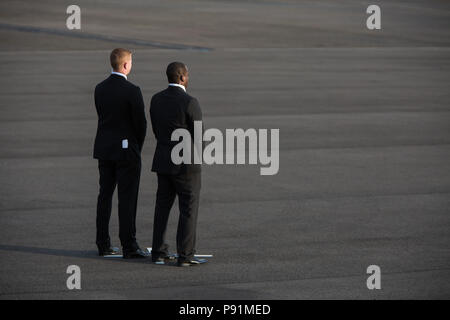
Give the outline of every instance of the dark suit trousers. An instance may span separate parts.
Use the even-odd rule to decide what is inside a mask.
[[[96,221],[97,229],[96,242],[98,246],[110,246],[109,226],[112,204],[112,197],[117,184],[118,192],[119,232],[119,236],[122,247],[126,250],[134,250],[137,248],[136,237],[136,215],[141,166],[141,158],[136,156],[128,160],[113,161],[107,160],[99,160],[100,188],[97,205],[97,216]]]
[[[153,233],[152,255],[159,256],[168,254],[168,246],[165,242],[165,237],[169,215],[176,196],[178,197],[180,213],[177,232],[177,251],[180,260],[188,260],[193,258],[195,252],[196,232],[197,221],[201,183],[201,172],[174,175],[158,174],[158,186],[155,209]]]

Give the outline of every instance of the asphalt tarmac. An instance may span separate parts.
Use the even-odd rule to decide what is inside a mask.
[[[78,1],[82,15],[81,30],[66,29],[66,6],[48,1],[1,1],[0,13],[0,299],[450,299],[450,3],[446,1],[378,1],[382,11],[382,30],[368,30],[365,25],[367,1],[151,1]],[[98,258],[95,243],[95,213],[99,171],[91,153],[97,122],[93,99],[93,88],[110,73],[108,58],[110,49],[121,46],[133,49],[133,70],[128,79],[142,88],[147,114],[151,96],[166,87],[165,68],[173,60],[184,61],[190,69],[189,93],[200,100],[206,128],[279,129],[279,173],[273,176],[260,176],[260,165],[223,165],[203,166],[201,200],[198,225],[198,253],[215,255],[206,265],[187,268],[155,265],[148,261]],[[142,247],[151,247],[156,180],[150,169],[155,143],[150,124],[144,148],[137,222],[137,239]],[[67,290],[67,266],[76,264],[81,270],[81,290]],[[370,264],[381,268],[381,290],[368,290],[366,283]],[[169,222],[168,241],[174,251],[178,209],[175,205]],[[113,208],[111,228],[112,243],[119,247],[117,209]]]

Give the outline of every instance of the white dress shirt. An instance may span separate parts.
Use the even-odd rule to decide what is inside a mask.
[[[186,93],[186,90],[185,86],[182,85],[177,83],[169,83],[169,86],[173,86],[182,88]]]
[[[124,74],[119,72],[112,71],[111,74],[114,74],[119,75],[125,78],[126,80],[127,78],[128,77]]]

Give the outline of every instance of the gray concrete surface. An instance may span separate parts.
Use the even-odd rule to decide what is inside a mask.
[[[382,1],[382,31],[368,31],[365,27],[367,1],[230,1],[133,1],[78,1],[82,9],[82,31],[65,30],[65,5],[44,1],[1,1],[0,11],[0,299],[446,299],[450,298],[450,88],[450,3],[446,1]],[[166,87],[164,71],[168,62],[179,59],[189,65],[191,73],[190,93],[198,98],[203,109],[206,126],[220,128],[280,128],[280,172],[274,176],[259,176],[259,166],[205,166],[198,231],[198,253],[215,254],[207,265],[187,269],[155,265],[142,261],[108,260],[95,256],[94,225],[98,174],[95,160],[90,156],[97,122],[92,99],[94,85],[109,74],[108,52],[121,44],[135,50],[131,80],[142,88],[147,107],[152,94]],[[156,181],[150,169],[155,142],[150,130],[143,152],[143,169],[138,211],[138,240],[143,247],[150,246]],[[76,264],[82,269],[82,291],[69,291],[66,287],[66,266]],[[373,264],[381,266],[383,289],[371,291],[366,288],[366,268]],[[175,206],[170,221],[168,239],[174,249],[177,212]],[[118,245],[117,211],[114,207],[111,229],[114,244]],[[163,49],[153,44],[159,43],[212,49]],[[87,34],[82,38],[70,32]]]

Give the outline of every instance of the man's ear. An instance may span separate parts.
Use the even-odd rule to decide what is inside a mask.
[[[126,61],[123,65],[123,68],[126,70],[128,70],[128,65]]]

